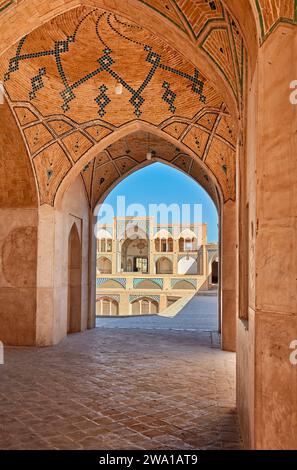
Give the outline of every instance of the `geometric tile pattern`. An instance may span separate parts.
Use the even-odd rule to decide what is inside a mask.
[[[208,258],[208,262],[213,261],[211,260],[215,257],[218,257],[218,250],[214,250],[208,249],[207,252]]]
[[[165,91],[162,97],[165,102],[168,103],[169,107],[169,110],[173,113],[174,113],[176,109],[174,105],[174,102],[176,98],[176,94],[170,89],[170,85],[169,83],[165,81],[162,86],[164,89],[165,87]]]
[[[135,301],[136,300],[144,298],[148,298],[153,300],[159,303],[160,301],[160,296],[156,295],[149,295],[143,294],[145,295],[130,295],[129,298],[129,302],[131,303]]]
[[[213,21],[213,22],[224,21],[225,17],[224,9],[222,4],[220,0],[174,0],[180,12],[190,31],[196,40],[197,40],[209,23]]]
[[[98,105],[99,109],[98,113],[100,117],[102,117],[106,114],[105,109],[105,107],[109,104],[111,100],[110,99],[106,94],[106,91],[108,91],[108,89],[104,84],[99,87],[100,94],[95,98],[95,100]]]
[[[270,34],[280,22],[292,24],[297,22],[297,0],[254,0],[257,10],[259,17],[259,21],[261,32],[261,41],[263,42]]]
[[[41,204],[54,204],[57,191],[68,172],[97,144],[133,120],[146,121],[165,138],[152,139],[153,154],[159,160],[170,163],[192,176],[216,199],[214,180],[220,187],[225,201],[235,198],[235,150],[237,139],[237,130],[220,95],[201,72],[165,43],[147,30],[103,10],[79,7],[58,17],[29,34],[4,54],[0,61],[0,72],[5,80],[5,87],[10,105],[14,108],[24,139],[28,143],[32,165],[36,176]],[[146,161],[140,143],[147,149],[148,143],[139,132],[134,147],[129,136],[100,152],[93,162],[87,162],[82,169],[82,176],[92,208],[115,181]],[[236,77],[240,75],[240,66],[236,65],[237,75],[232,72],[231,61],[224,63],[224,57],[230,52],[213,48],[211,30],[214,35],[217,27],[225,28],[230,18],[224,11],[224,25],[221,25],[223,9],[215,2],[206,5],[209,17],[198,39],[208,51],[213,50],[213,57],[219,64],[236,94],[240,88]],[[242,49],[236,25],[232,23],[235,48],[239,55]],[[229,150],[222,161],[217,149],[218,143]],[[124,92],[119,97],[114,90],[117,82],[121,83]],[[212,14],[217,16],[215,26],[210,28]],[[212,144],[218,131],[216,150],[212,152]],[[175,8],[170,10],[172,18],[179,10]],[[241,55],[236,64],[244,62]],[[163,5],[166,11],[170,2]],[[228,44],[226,31],[222,29]],[[209,169],[214,178],[208,176]],[[181,143],[186,151],[180,150]],[[179,8],[184,5],[179,1]]]
[[[82,176],[89,199],[90,206],[94,207],[100,198],[116,180],[145,162],[149,148],[154,151],[155,157],[160,161],[171,164],[189,174],[216,200],[216,192],[212,181],[198,162],[202,160],[215,176],[221,188],[225,200],[234,199],[235,189],[235,155],[236,133],[232,118],[224,115],[225,111],[217,111],[215,118],[210,120],[207,108],[204,113],[178,127],[178,123],[168,126],[167,121],[159,126],[159,130],[164,134],[163,138],[141,131],[135,132],[124,138],[117,141],[103,151],[91,162],[84,166]],[[28,113],[34,110],[37,121],[21,127],[26,141],[30,135],[34,152],[32,158],[37,157],[39,152],[48,150],[48,155],[56,155],[57,147],[59,151],[59,162],[67,162],[67,168],[79,160],[86,151],[94,146],[102,138],[117,130],[110,125],[110,129],[97,125],[92,127],[91,122],[79,127],[74,121],[69,119],[65,128],[65,116],[60,120],[43,119],[36,109],[30,104],[30,111],[26,108],[22,108]],[[56,178],[62,178],[66,172],[56,174],[57,166],[51,166],[52,174],[50,180],[42,168],[34,164],[40,193],[46,188],[46,194],[40,194],[41,203],[54,204],[55,191],[61,182]],[[175,127],[184,131],[178,131],[179,139],[175,144],[167,141],[168,135],[175,134],[169,131],[169,127],[174,131]],[[52,133],[51,139],[59,138],[59,128],[63,133],[58,146],[51,140],[45,145],[45,132]],[[213,134],[213,128],[220,116],[220,121],[217,127],[217,140]],[[185,154],[179,147],[180,141],[187,149]],[[224,158],[220,168],[218,163],[218,158]],[[218,157],[218,151],[222,151],[222,157]],[[42,121],[43,133],[39,130]],[[225,170],[221,171],[224,164]]]
[[[126,286],[126,279],[122,278],[97,278],[96,281],[96,286],[99,287],[103,284],[109,281],[113,281],[119,284],[123,287],[125,288]]]
[[[238,92],[237,83],[237,78],[236,69],[234,66],[234,58],[231,51],[230,37],[228,28],[224,26],[216,26],[210,30],[203,40],[200,47],[215,63],[218,68],[220,69],[227,81],[233,92],[235,96],[240,96]]]
[[[59,185],[72,166],[60,145],[56,142],[55,142],[34,156],[33,163],[36,174],[40,175],[39,179],[40,199],[40,203],[42,204],[46,203],[53,204],[55,195]]]
[[[209,25],[226,24],[226,20],[229,13],[223,4],[220,0],[167,0],[165,4],[159,0],[139,0],[160,13],[191,37],[199,44],[199,40]],[[260,42],[263,42],[274,29],[278,23],[283,22],[291,24],[297,22],[297,4],[296,0],[250,0],[250,3],[254,3],[255,9],[258,14],[258,18],[261,34]],[[228,7],[228,2],[224,1],[226,7]]]
[[[187,277],[186,282],[188,282],[194,286],[196,289],[197,285],[197,280],[195,279],[188,279]],[[180,279],[171,279],[171,288],[174,288],[176,284],[180,282],[182,280]]]
[[[196,159],[189,155],[191,151],[202,159],[209,167],[212,161],[205,158],[209,152],[217,162],[212,167],[215,175],[219,181],[225,200],[232,199],[234,195],[235,167],[235,143],[234,136],[236,136],[230,116],[223,116],[217,126],[220,134],[216,142],[216,151],[212,151],[212,147],[209,142],[214,140],[212,129],[218,118],[218,113],[215,120],[206,119],[207,114],[193,121],[183,124],[183,132],[180,136],[180,141],[175,144],[166,141],[169,127],[166,123],[158,127],[164,131],[164,139],[142,131],[138,131],[113,143],[95,159],[96,172],[90,167],[82,174],[89,182],[91,177],[95,183],[91,185],[92,195],[89,190],[89,199],[94,206],[108,186],[115,182],[111,173],[104,175],[105,181],[101,186],[97,183],[99,176],[108,169],[115,171],[115,167],[108,162],[113,162],[119,172],[118,178],[142,164],[146,161],[146,155],[149,149],[154,151],[154,158],[165,163],[169,163],[192,176],[209,194],[215,201],[216,197],[214,186],[212,181]],[[220,150],[220,144],[227,155],[218,156],[217,149]],[[182,144],[187,148],[186,153],[178,146]],[[226,171],[222,171],[222,165],[226,165]],[[223,158],[221,165],[217,158]]]
[[[46,71],[45,67],[41,68],[40,68],[37,75],[31,79],[32,89],[29,93],[29,99],[32,100],[35,98],[36,98],[36,94],[38,90],[42,89],[44,86],[44,84],[42,78],[46,73]]]
[[[109,295],[109,294],[106,296],[103,295],[99,296],[97,294],[96,298],[96,302],[97,301],[101,299],[111,299],[117,301],[115,302],[119,302],[120,300],[120,296],[118,295]]]
[[[163,285],[164,281],[162,278],[137,278],[133,279],[133,288],[138,288],[139,284],[140,284],[145,281],[149,281],[155,284],[162,289],[163,289]]]
[[[97,77],[109,75],[110,78],[119,82],[130,95],[129,103],[133,106],[135,115],[139,118],[142,114],[142,107],[146,100],[144,93],[149,86],[156,73],[161,71],[171,75],[177,76],[184,80],[185,85],[190,82],[192,92],[198,95],[199,100],[204,103],[206,99],[204,92],[204,78],[200,76],[200,72],[196,69],[191,73],[177,68],[163,60],[162,55],[148,42],[136,41],[120,27],[116,16],[102,10],[91,10],[80,19],[74,31],[70,32],[65,40],[56,40],[47,46],[31,53],[32,44],[27,45],[29,35],[22,38],[19,42],[15,55],[9,59],[8,67],[4,74],[4,81],[8,82],[15,72],[19,71],[21,67],[35,59],[54,58],[58,75],[63,87],[59,94],[62,99],[61,108],[65,113],[70,110],[73,102],[80,92],[80,88],[87,85]],[[70,80],[69,73],[64,57],[69,57],[75,61],[72,51],[80,39],[80,30],[85,27],[85,23],[96,31],[97,37],[103,46],[100,57],[95,60],[96,66],[91,70],[77,77],[76,81]],[[119,72],[118,65],[115,55],[118,51],[113,51],[112,47],[106,45],[110,37],[116,35],[123,42],[127,42],[141,47],[145,53],[144,60],[151,65],[140,83],[136,86],[125,79],[123,74]],[[104,117],[106,113],[106,108],[112,100],[108,85],[101,83],[98,96],[94,96],[94,100],[98,106],[98,113],[100,117]],[[39,68],[36,75],[31,78],[32,89],[28,92],[30,100],[36,99],[37,93],[45,86],[42,78],[46,73],[46,67]],[[166,89],[162,98],[169,105],[169,109],[173,114],[176,110],[174,103],[177,94],[171,89],[168,82],[164,81],[162,87]],[[99,23],[107,28],[108,36],[99,27]],[[94,15],[96,19],[94,24]]]
[[[210,59],[223,74],[237,99],[240,108],[241,99],[244,91],[243,79],[244,80],[243,72],[245,68],[246,54],[244,42],[238,25],[236,21],[224,7],[220,0],[171,0],[166,3],[172,7],[170,11],[174,10],[177,14],[175,18],[170,15],[166,14],[166,8],[160,9],[160,2],[151,0],[143,2],[152,8],[159,11],[182,30],[185,31],[195,44],[207,54]],[[239,47],[233,47],[233,41],[234,41],[232,28],[236,27],[236,42],[239,43]],[[237,65],[240,64],[240,71]]]

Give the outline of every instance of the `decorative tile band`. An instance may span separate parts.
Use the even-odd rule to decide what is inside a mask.
[[[131,303],[135,301],[145,297],[146,298],[151,299],[159,303],[160,301],[160,296],[156,295],[148,295],[145,294],[141,295],[130,295],[129,298],[129,302]]]
[[[209,258],[215,256],[213,255],[218,255],[218,250],[216,249],[209,249],[211,250],[207,250],[207,253]]]
[[[110,294],[104,295],[103,294],[101,295],[96,297],[96,301],[98,301],[102,299],[111,299],[117,301],[115,302],[120,302],[120,296],[118,295],[108,295]]]
[[[137,278],[133,279],[133,287],[136,288],[143,282],[146,281],[150,281],[155,284],[162,289],[163,289],[164,282],[162,278]]]
[[[181,278],[179,279],[171,279],[171,288],[173,288],[175,287],[177,283],[182,282],[187,282],[191,284],[196,288],[197,288],[197,280],[195,279]]]
[[[104,284],[109,281],[113,281],[119,284],[123,287],[126,288],[126,279],[124,278],[97,278],[96,281],[96,287],[100,287]]]

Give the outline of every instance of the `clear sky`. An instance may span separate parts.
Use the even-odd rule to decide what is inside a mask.
[[[180,207],[180,212],[183,204],[189,204],[189,215],[184,222],[201,222],[200,209],[193,205],[201,205],[202,211],[202,221],[208,225],[208,242],[218,242],[218,215],[214,204],[206,192],[191,178],[182,172],[162,163],[155,163],[133,173],[117,185],[109,194],[104,202],[113,207],[114,215],[119,215],[116,210],[119,196],[124,196],[126,209],[131,204],[141,204],[145,207],[146,214],[140,213],[135,214],[133,209],[131,208],[132,213],[126,213],[126,215],[152,215],[149,211],[149,205],[162,203],[167,205],[176,204]],[[98,219],[99,223],[112,223],[112,217],[106,216],[104,220]],[[178,222],[177,217],[178,212],[171,218],[170,222]]]

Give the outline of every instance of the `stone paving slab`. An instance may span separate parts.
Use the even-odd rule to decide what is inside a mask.
[[[98,328],[84,333],[72,335],[55,347],[42,349],[32,348],[10,348],[5,350],[5,365],[0,367],[0,449],[162,449],[240,449],[240,443],[235,406],[235,354],[220,351],[217,347],[217,334],[212,332],[154,331],[108,329]]]

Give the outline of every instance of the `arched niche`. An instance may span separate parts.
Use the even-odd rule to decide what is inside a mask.
[[[96,300],[96,316],[115,316],[119,315],[119,304],[117,300],[111,297],[105,296],[101,296],[103,297],[98,297]]]
[[[131,314],[134,315],[142,315],[157,314],[159,310],[159,305],[157,301],[149,297],[140,297],[142,298],[138,298],[131,302]]]
[[[88,327],[88,321],[90,300],[89,293],[89,261],[90,217],[89,208],[84,186],[82,180],[78,177],[64,194],[59,209],[44,205],[39,208],[39,226],[38,249],[39,254],[37,276],[38,293],[36,311],[37,345],[46,346],[56,344],[67,335],[67,331],[83,331]],[[69,328],[68,305],[79,305],[81,301],[81,312],[80,329],[78,320],[74,322],[75,326]],[[81,269],[77,261],[78,256],[81,261]],[[72,261],[72,252],[76,254]],[[82,286],[79,288],[79,278]],[[79,245],[81,252],[79,256]]]
[[[70,231],[68,239],[68,298],[67,321],[67,333],[76,333],[81,331],[81,297],[82,291],[81,287],[82,277],[82,255],[81,242],[76,223],[74,223]]]
[[[169,165],[189,175],[205,189],[214,202],[218,211],[219,221],[219,234],[221,247],[219,256],[221,261],[220,267],[221,271],[219,289],[219,313],[222,336],[222,347],[227,350],[235,350],[236,338],[236,308],[235,285],[236,261],[236,205],[232,199],[225,198],[220,182],[201,159],[200,159],[183,144],[173,137],[147,123],[139,122],[134,122],[126,125],[115,133],[106,137],[103,144],[112,152],[113,144],[117,147],[120,142],[128,138],[134,138],[138,132],[145,132],[167,142],[176,149],[192,157],[199,170],[195,175],[190,174],[175,163],[155,156],[153,161],[158,161]],[[152,163],[151,161],[145,161],[129,168],[123,173],[111,179],[102,192],[97,194],[95,198],[89,197],[89,201],[92,201],[93,219],[93,227],[96,223],[97,205],[103,202],[111,190],[122,180],[143,167]],[[80,168],[93,157],[93,159],[104,150],[102,141],[97,145],[98,153],[91,149],[83,158],[83,162],[78,162]],[[96,290],[95,281],[95,267],[91,268],[92,290],[94,299]],[[94,325],[94,305],[91,301],[90,318],[90,325]],[[59,205],[59,200],[63,190],[63,185],[67,183],[63,182],[57,193],[56,204]],[[70,171],[68,176],[70,181],[78,171],[77,167]],[[93,242],[94,248],[91,255],[93,266],[95,266],[95,242]],[[201,252],[201,264],[204,258]],[[227,308],[229,315],[224,315]],[[232,288],[235,295],[231,294]],[[207,258],[203,264],[207,264]],[[152,136],[149,141],[152,142]]]
[[[172,274],[173,272],[173,264],[171,260],[169,258],[165,257],[162,257],[158,259],[156,263],[156,274]]]
[[[110,259],[106,257],[102,256],[100,256],[97,260],[97,270],[98,274],[111,274],[112,272],[112,263]]]

